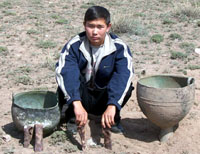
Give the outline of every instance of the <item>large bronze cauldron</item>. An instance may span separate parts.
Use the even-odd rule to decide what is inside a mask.
[[[154,76],[146,77],[139,80],[137,84],[137,97],[138,103],[141,109],[148,119],[155,124],[161,128],[161,131],[159,137],[161,141],[165,141],[173,134],[174,126],[178,124],[187,114],[191,108],[193,104],[194,100],[195,92],[194,78],[188,77],[169,75],[156,75]]]
[[[31,91],[27,92],[24,92],[13,95],[12,106],[11,108],[13,121],[16,126],[20,131],[24,131],[24,127],[25,127],[29,126],[34,127],[35,124],[41,124],[43,127],[43,131],[44,135],[46,135],[50,133],[55,129],[58,124],[60,120],[60,112],[59,108],[56,94],[54,92],[46,91]]]

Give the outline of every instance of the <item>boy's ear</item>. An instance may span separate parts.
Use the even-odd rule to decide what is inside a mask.
[[[109,32],[109,31],[111,28],[111,24],[110,22],[107,26],[107,31],[105,32]]]

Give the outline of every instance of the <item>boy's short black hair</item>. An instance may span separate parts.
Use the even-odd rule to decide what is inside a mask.
[[[101,18],[105,19],[107,25],[110,24],[110,15],[109,11],[105,8],[101,6],[93,6],[89,8],[88,9],[85,14],[84,21],[85,24],[87,21],[90,21]]]

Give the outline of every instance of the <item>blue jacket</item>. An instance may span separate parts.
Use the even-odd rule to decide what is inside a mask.
[[[108,100],[107,105],[112,104],[116,106],[120,111],[121,105],[126,94],[129,88],[132,81],[133,72],[132,57],[131,53],[128,46],[124,43],[116,36],[112,34],[106,34],[106,35],[103,47],[104,53],[102,56],[101,61],[97,61],[98,65],[97,64],[98,68],[95,68],[95,86],[100,89],[107,88],[108,96]],[[58,62],[56,65],[56,78],[58,85],[61,89],[64,94],[67,104],[69,104],[76,100],[81,100],[79,91],[80,83],[80,75],[84,75],[84,71],[87,65],[91,62],[90,49],[90,45],[85,32],[83,32],[71,39],[63,48]]]

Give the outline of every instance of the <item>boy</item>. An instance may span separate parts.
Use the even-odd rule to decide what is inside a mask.
[[[92,6],[86,11],[83,24],[85,29],[85,32],[80,33],[69,41],[62,50],[59,61],[56,65],[56,78],[58,85],[59,102],[62,108],[63,104],[67,104],[68,108],[66,111],[66,120],[68,121],[74,116],[78,127],[84,126],[87,122],[89,113],[96,115],[101,115],[101,124],[103,128],[107,127],[116,132],[123,132],[123,129],[120,124],[120,111],[131,95],[133,89],[131,81],[133,75],[132,58],[131,53],[127,45],[115,35],[108,33],[111,27],[109,11],[105,8],[100,6]]]

